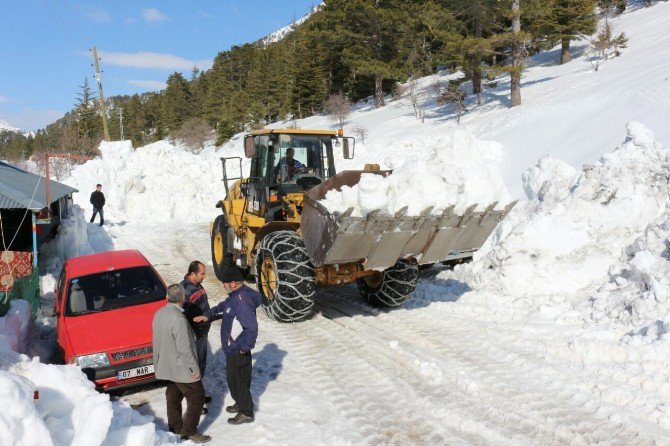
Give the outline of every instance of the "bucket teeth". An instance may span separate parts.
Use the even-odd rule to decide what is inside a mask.
[[[459,213],[453,204],[434,214],[435,206],[424,207],[418,214],[408,215],[409,207],[405,206],[392,213],[373,211],[364,216],[354,216],[354,207],[349,207],[342,213],[331,212],[319,203],[328,191],[346,186],[352,187],[360,181],[361,171],[346,171],[339,174],[306,193],[301,224],[301,230],[310,259],[315,266],[360,262],[365,268],[381,270],[391,267],[401,258],[415,258],[421,265],[470,256],[479,249],[497,225],[514,206],[516,202],[507,204],[502,210],[495,210],[499,203],[478,206],[474,203]]]
[[[406,216],[408,208],[408,206],[405,206],[401,208],[395,213],[395,218],[400,218]]]
[[[427,207],[421,211],[420,216],[425,218],[425,217],[429,216],[434,208],[434,206],[429,206]]]

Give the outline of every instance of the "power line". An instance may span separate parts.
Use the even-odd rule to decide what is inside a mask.
[[[64,23],[63,24],[58,16],[56,4],[53,5],[54,9],[50,7],[48,0],[43,0],[44,5],[60,32],[65,38],[76,52],[77,50],[78,44],[74,35],[70,34],[67,27]]]
[[[84,42],[93,40],[88,36],[85,36],[83,30],[84,29],[79,26],[79,23],[77,19],[70,6],[69,2],[67,0],[63,0],[63,2],[74,24],[75,28]]]

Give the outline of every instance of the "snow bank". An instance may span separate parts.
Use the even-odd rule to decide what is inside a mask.
[[[524,189],[535,198],[515,208],[478,254],[474,264],[458,269],[458,276],[474,288],[499,287],[504,291],[516,294],[522,289],[525,296],[586,291],[575,296],[583,300],[605,280],[612,264],[616,264],[625,247],[630,244],[663,212],[670,196],[670,154],[655,140],[651,131],[638,123],[632,122],[627,125],[627,139],[614,152],[604,155],[598,162],[584,167],[579,175],[559,161],[544,158],[524,175]],[[644,245],[644,240],[630,248]]]
[[[75,204],[72,209],[72,214],[67,218],[62,220],[58,228],[57,237],[42,246],[39,257],[46,260],[46,270],[56,275],[59,273],[65,260],[75,257],[114,249],[111,238],[103,229],[96,224],[91,224],[87,222],[83,209]],[[43,287],[42,290],[53,289]]]
[[[622,323],[630,330],[625,342],[635,345],[670,340],[667,334],[670,329],[670,208],[667,203],[663,214],[649,225],[641,236],[627,246],[620,262],[611,266],[609,274],[609,281],[602,286],[591,296],[592,306],[591,318],[596,322],[612,320]]]
[[[85,209],[88,216],[93,209],[88,200],[97,183],[102,184],[106,200],[104,209],[106,222],[122,224],[126,220],[142,220],[146,222],[187,221],[208,221],[218,214],[214,204],[224,193],[221,177],[221,163],[212,149],[196,154],[165,141],[157,142],[134,150],[130,141],[116,142],[102,142],[99,148],[102,156],[89,161],[75,168],[64,182],[80,190],[75,196],[75,202]]]
[[[386,163],[394,172],[386,178],[373,174],[362,174],[360,182],[352,187],[343,186],[341,191],[330,190],[321,202],[330,211],[343,212],[350,207],[354,208],[353,216],[363,216],[378,209],[383,213],[394,213],[406,205],[409,215],[419,215],[423,209],[433,205],[433,213],[439,213],[453,204],[456,212],[461,212],[470,205],[477,203],[481,210],[494,201],[499,201],[499,208],[511,201],[500,172],[502,146],[495,142],[478,140],[466,128],[458,128],[441,138],[430,138],[418,143],[413,141],[400,144],[394,151],[395,157],[387,158]]]
[[[32,310],[30,304],[24,300],[14,300],[10,302],[10,307],[8,311],[4,316],[0,318],[0,350],[9,350],[22,353],[27,351],[29,336],[32,327],[30,315]]]
[[[31,329],[30,319],[31,315],[29,304],[23,300],[11,301],[11,307],[6,316],[0,318],[0,399],[5,409],[0,412],[0,445],[79,445],[83,446],[100,445],[157,445],[178,441],[176,436],[156,430],[152,417],[142,416],[132,409],[126,402],[110,400],[108,395],[99,393],[78,367],[67,365],[50,365],[41,363],[38,357],[32,358],[16,352],[17,348],[24,348]],[[34,391],[38,391],[38,398],[34,400]]]
[[[5,408],[12,409],[0,411],[0,445],[73,445],[88,446],[95,445],[114,446],[122,444],[129,445],[157,445],[179,441],[177,436],[157,430],[152,417],[140,415],[124,401],[111,401],[108,395],[97,392],[94,385],[76,366],[43,364],[37,356],[33,358],[20,353],[28,350],[28,341],[32,333],[31,310],[27,301],[17,300],[11,302],[10,310],[4,317],[0,317],[0,400]],[[57,237],[44,246],[39,257],[47,259],[47,274],[41,277],[41,286],[44,293],[43,306],[53,300],[53,291],[56,281],[55,277],[66,259],[112,248],[111,240],[104,230],[96,225],[87,223],[81,208],[75,206],[73,215],[61,223]],[[41,339],[31,346],[31,351],[50,357],[54,346],[41,345]],[[49,320],[40,321],[44,329],[39,338],[50,330],[54,335],[54,329]],[[39,392],[39,399],[33,399],[35,389]],[[56,342],[52,335],[51,343]]]

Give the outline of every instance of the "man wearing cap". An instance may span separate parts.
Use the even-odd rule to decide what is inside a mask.
[[[237,414],[232,418],[227,421],[232,424],[240,424],[254,422],[253,401],[251,395],[250,388],[252,373],[252,362],[251,351],[255,345],[258,332],[258,324],[256,316],[256,308],[262,303],[262,297],[258,292],[244,285],[242,273],[235,267],[229,267],[224,271],[222,280],[224,288],[228,293],[228,297],[203,315],[194,318],[194,322],[211,322],[218,319],[222,319],[221,330],[222,347],[226,355],[227,362],[226,366],[228,387],[235,404],[226,408],[227,412]]]

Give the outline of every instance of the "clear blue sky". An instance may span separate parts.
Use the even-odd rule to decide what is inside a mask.
[[[105,96],[159,91],[170,73],[178,70],[188,76],[193,65],[208,69],[217,53],[235,45],[254,41],[281,28],[306,15],[319,0],[205,0],[131,1],[127,0],[82,2],[74,0],[7,0],[0,3],[0,119],[25,131],[38,129],[60,117],[72,107],[85,77],[97,95],[97,86],[93,77],[92,58],[89,51],[95,44],[99,53]]]

